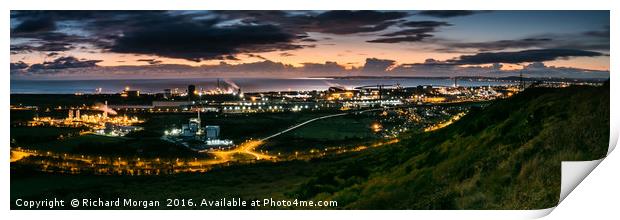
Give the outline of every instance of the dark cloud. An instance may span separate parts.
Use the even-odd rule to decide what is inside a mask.
[[[11,45],[10,48],[11,53],[13,54],[27,52],[32,52],[35,47],[28,45],[22,44],[20,45]]]
[[[405,12],[389,12],[367,11],[328,11],[314,17],[310,20],[310,24],[303,26],[305,30],[336,34],[346,34],[361,33],[381,31],[396,23],[396,20],[409,15]]]
[[[320,63],[303,63],[303,67],[301,67],[301,71],[305,72],[324,73],[328,74],[331,73],[337,73],[341,72],[346,71],[345,67],[335,62],[326,61],[326,62],[322,64]]]
[[[246,56],[253,58],[257,58],[263,60],[270,60],[260,55],[256,54],[246,54]]]
[[[493,63],[491,67],[493,68],[491,69],[498,70],[502,70],[500,69],[504,66],[500,63]]]
[[[162,62],[161,60],[153,59],[137,59],[139,60],[135,60],[141,62],[146,62],[152,65],[161,64]]]
[[[77,44],[89,44],[94,45],[100,40],[95,38],[89,39],[83,37],[70,35],[54,32],[41,32],[39,33],[28,33],[12,34],[10,38],[25,38],[29,39],[25,43],[13,44],[10,45],[10,50],[11,54],[15,54],[33,52],[54,52],[67,51],[78,48]]]
[[[426,34],[419,34],[411,36],[396,37],[380,38],[372,40],[371,40],[365,42],[374,43],[391,43],[410,42],[416,42],[424,40],[426,38],[432,37],[434,35]]]
[[[479,51],[489,51],[510,49],[514,49],[536,47],[540,47],[551,44],[553,40],[549,38],[524,38],[526,39],[508,40],[504,40],[485,42],[476,42],[454,43],[446,43],[445,47],[449,49],[475,49]]]
[[[451,62],[437,60],[432,58],[428,58],[422,63],[418,63],[402,64],[396,68],[399,69],[408,68],[419,67],[441,67],[454,68],[452,67],[456,65],[453,63],[449,63]]]
[[[71,56],[66,57],[62,57],[58,58],[53,61],[48,61],[38,64],[32,64],[29,69],[34,71],[41,70],[67,69],[70,68],[77,68],[96,67],[98,63],[102,60],[81,60]]]
[[[299,49],[309,45],[298,45],[293,43],[301,39],[296,34],[287,32],[281,29],[276,25],[252,25],[234,24],[218,25],[222,20],[203,11],[189,13],[177,11],[13,11],[11,17],[23,21],[15,30],[11,38],[28,38],[46,44],[46,47],[35,47],[27,45],[12,45],[12,53],[16,53],[18,49],[33,51],[58,51],[72,49],[59,47],[52,49],[48,46],[80,43],[93,45],[94,49],[122,53],[131,53],[153,55],[197,61],[208,59],[232,60],[237,53],[261,52]],[[58,21],[74,21],[79,24],[79,29],[86,32],[90,36],[78,36],[65,33],[55,32],[50,28],[38,28],[39,32],[35,33],[16,30],[26,30],[20,26],[34,22],[25,22],[41,17],[52,18]],[[40,20],[37,24],[52,20]]]
[[[524,65],[524,69],[530,69],[528,70],[537,69],[541,69],[546,68],[546,65],[542,62],[534,62],[529,64],[525,66]]]
[[[146,54],[197,61],[212,59],[221,59],[226,56],[242,53],[250,53],[291,50],[303,48],[303,45],[292,44],[297,38],[297,36],[286,32],[274,25],[251,25],[215,26],[212,21],[200,22],[183,22],[173,21],[165,23],[156,23],[141,29],[127,31],[115,41],[108,49],[113,52],[124,53]]]
[[[36,50],[41,51],[66,51],[75,48],[72,44],[64,42],[47,42],[49,43],[45,43],[40,46],[36,47]]]
[[[275,10],[257,10],[259,11],[253,10],[219,10],[217,11],[212,11],[218,16],[225,20],[240,20],[240,22],[247,24],[256,24],[268,22],[269,23],[280,23],[287,18],[293,17],[285,11]]]
[[[50,42],[71,43],[75,43],[88,42],[93,41],[80,36],[70,35],[64,33],[54,32],[40,32],[38,33],[21,33],[13,34],[12,33],[11,38],[25,38],[34,39],[38,41],[45,42]]]
[[[595,30],[577,33],[555,34],[549,33],[530,36],[526,38],[518,39],[503,40],[482,42],[453,42],[445,40],[439,40],[435,41],[440,47],[435,50],[441,52],[466,53],[470,53],[474,51],[482,52],[499,51],[511,49],[528,49],[551,48],[568,48],[580,50],[609,51],[610,46],[609,35],[609,29],[602,29],[598,30]]]
[[[472,15],[478,13],[480,13],[480,11],[462,10],[426,10],[424,11],[420,11],[418,14],[422,15],[435,17],[442,18],[448,18],[452,17],[465,16]]]
[[[388,73],[395,75],[401,74],[405,75],[428,76],[485,76],[489,77],[508,76],[517,76],[520,74],[525,74],[529,77],[574,78],[609,78],[609,71],[601,70],[592,70],[575,68],[546,66],[543,62],[534,62],[526,65],[521,69],[502,70],[502,64],[496,63],[489,65],[473,65],[463,66],[447,64],[445,62],[429,59],[425,63],[405,64],[399,65],[391,69]]]
[[[18,45],[11,45],[11,53],[17,53],[27,51],[65,51],[75,48],[73,45],[81,43],[87,43],[95,45],[101,44],[102,37],[97,34],[91,37],[74,35],[60,31],[57,23],[65,21],[77,21],[74,23],[83,23],[94,18],[96,14],[104,14],[109,15],[115,13],[114,11],[50,11],[11,11],[11,22],[15,21],[19,23],[11,31],[11,38],[24,38],[31,39],[29,43]],[[85,25],[79,28],[91,28],[91,25]],[[93,30],[101,30],[101,28],[93,28]],[[99,16],[104,18],[107,16]]]
[[[472,64],[476,65],[478,64],[501,63],[510,63],[517,64],[515,63],[535,62],[552,61],[560,58],[577,57],[588,57],[603,56],[604,54],[597,52],[572,49],[538,49],[534,50],[527,50],[512,52],[488,52],[471,55],[463,55],[457,58],[446,61],[446,63],[460,65]]]
[[[607,30],[603,30],[589,31],[582,33],[586,36],[596,37],[603,38],[610,38],[610,31],[608,28]]]
[[[20,20],[28,20],[36,18],[47,18],[56,22],[73,21],[83,24],[79,28],[92,32],[97,37],[110,37],[108,35],[118,34],[129,28],[140,27],[152,23],[165,20],[171,18],[187,20],[194,16],[200,16],[200,14],[190,15],[174,15],[168,11],[156,11],[142,10],[126,11],[104,10],[52,10],[38,11],[35,10],[31,11],[11,11],[11,17]]]
[[[400,22],[402,18],[409,16],[408,12],[386,11],[332,11],[318,12],[312,11],[300,12],[278,11],[197,11],[188,12],[182,11],[11,11],[12,21],[20,22],[12,32],[12,38],[25,38],[34,39],[45,46],[32,47],[32,44],[22,45],[12,45],[12,53],[23,51],[63,51],[75,48],[71,46],[79,43],[93,46],[92,48],[111,52],[141,54],[184,59],[195,61],[216,59],[223,60],[236,60],[235,56],[239,54],[294,50],[314,46],[305,43],[317,42],[306,33],[315,32],[334,34],[346,34],[367,33],[381,31]],[[57,31],[56,25],[61,22],[85,32],[87,36]]]
[[[284,73],[291,70],[293,70],[296,68],[293,66],[288,64],[284,64],[280,62],[275,62],[267,60],[263,61],[257,62],[233,65],[222,62],[218,65],[205,66],[201,67],[206,70],[207,69],[211,71],[218,72],[234,72],[245,73],[250,72],[255,73],[253,72],[266,73]]]
[[[17,61],[19,62],[11,63],[10,64],[10,70],[18,70],[25,69],[29,67],[30,66],[22,61]]]
[[[402,26],[416,28],[435,28],[443,26],[451,26],[451,24],[446,22],[440,21],[431,21],[427,20],[425,21],[411,21],[403,23],[399,26]]]
[[[399,19],[409,16],[408,12],[396,12],[372,11],[368,10],[360,11],[348,11],[339,10],[335,11],[328,11],[320,13],[310,12],[293,14],[282,11],[217,11],[215,12],[230,19],[242,19],[243,22],[251,24],[277,24],[283,28],[294,33],[299,33],[316,32],[334,34],[350,34],[374,32],[383,30],[397,23]]]
[[[234,55],[225,55],[227,56],[222,56],[217,59],[224,60],[240,60]]]
[[[385,72],[388,68],[392,67],[395,63],[395,61],[394,60],[384,59],[371,58],[367,58],[365,63],[361,70],[364,72],[377,73],[381,73]]]
[[[367,42],[372,43],[389,43],[412,42],[416,42],[421,41],[427,38],[433,37],[431,33],[436,31],[436,29],[442,26],[448,26],[452,25],[446,22],[434,21],[411,21],[400,24],[401,27],[407,27],[410,29],[405,29],[381,35],[383,38],[376,39],[367,41]]]
[[[29,18],[24,20],[12,30],[12,34],[33,33],[35,33],[47,31],[51,31],[56,29],[56,25],[54,21],[51,17],[45,16],[37,16],[39,17],[35,17]]]
[[[434,31],[434,29],[432,28],[418,28],[414,29],[406,29],[381,35],[381,36],[387,37],[400,36],[410,36],[415,35],[426,34]]]
[[[11,18],[18,18],[27,19],[44,17],[60,21],[67,20],[80,20],[97,18],[104,17],[111,17],[123,12],[124,11],[104,10],[11,10]],[[132,11],[132,13],[140,13],[149,12],[151,11]]]
[[[10,50],[13,52],[30,52],[37,51],[44,52],[61,51],[65,51],[75,48],[70,43],[52,42],[46,42],[41,45],[35,46],[28,44],[11,45]]]
[[[404,64],[402,65],[406,67],[440,67],[453,68],[450,66],[469,65],[474,65],[493,64],[494,66],[499,65],[502,63],[514,64],[550,61],[561,59],[566,59],[572,57],[586,57],[605,56],[605,54],[597,52],[573,49],[536,49],[534,50],[526,50],[510,52],[486,52],[469,55],[462,55],[456,58],[443,61],[432,59],[427,59],[424,63]]]

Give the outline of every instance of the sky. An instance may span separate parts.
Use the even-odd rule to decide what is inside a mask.
[[[609,78],[609,11],[453,11],[11,11],[10,26],[11,79],[99,79],[144,78],[223,77],[282,77],[363,76],[478,76],[502,77],[521,73],[534,77],[585,78]]]

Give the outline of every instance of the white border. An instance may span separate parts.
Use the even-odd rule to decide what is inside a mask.
[[[8,69],[9,61],[9,10],[30,10],[34,9],[61,10],[73,9],[96,10],[118,9],[123,10],[167,9],[186,10],[208,9],[215,10],[229,9],[240,10],[264,10],[268,9],[287,10],[299,9],[310,10],[334,9],[355,10],[365,9],[370,10],[390,9],[409,10],[432,9],[440,10],[457,9],[496,10],[611,10],[611,39],[615,39],[615,26],[618,20],[617,5],[608,0],[590,0],[586,1],[568,0],[555,1],[529,0],[498,1],[480,0],[424,0],[420,1],[384,0],[359,0],[355,1],[339,0],[227,0],[223,1],[177,0],[94,1],[74,0],[15,0],[13,1],[2,1],[2,16],[4,20],[2,29],[3,67],[3,94],[1,98],[4,108],[0,108],[4,116],[0,118],[0,124],[3,124],[0,143],[8,143],[9,133],[9,100],[10,89]],[[278,218],[311,219],[324,218],[333,219],[337,218],[346,219],[356,218],[367,219],[414,218],[427,219],[434,219],[438,217],[452,219],[484,219],[527,218],[538,217],[548,214],[553,209],[529,211],[258,211],[94,211],[9,211],[9,168],[8,163],[0,163],[5,181],[0,185],[3,198],[0,203],[7,211],[1,214],[11,214],[3,219],[31,218],[60,219],[103,219],[118,218],[122,219],[149,216],[157,219],[186,218],[235,218],[269,219]],[[618,155],[612,154],[595,169],[591,178],[586,178],[549,217],[553,219],[564,219],[579,216],[583,218],[618,216],[617,199],[619,178],[617,174]],[[616,81],[611,80],[611,129],[610,152],[618,140],[618,130],[620,124],[618,99],[620,96]],[[618,60],[611,56],[610,71],[616,66]],[[2,155],[2,160],[8,161],[10,156],[6,153]],[[617,51],[617,46],[611,41],[611,51]]]

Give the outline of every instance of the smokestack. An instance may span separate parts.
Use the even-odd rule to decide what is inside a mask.
[[[191,102],[192,98],[193,96],[194,98],[194,94],[196,90],[196,89],[195,85],[188,85],[187,94],[188,97]]]
[[[108,109],[108,106],[107,101],[108,100],[104,101],[104,106],[103,117],[106,118],[108,117],[108,111],[107,113]]]

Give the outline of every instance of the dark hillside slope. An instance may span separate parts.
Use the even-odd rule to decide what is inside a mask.
[[[337,163],[342,167],[340,172],[318,171],[321,175],[305,183],[291,197],[338,200],[340,208],[363,209],[540,209],[557,205],[560,191],[561,161],[588,160],[599,159],[605,156],[608,147],[609,133],[609,84],[601,87],[574,87],[558,89],[544,88],[532,88],[509,99],[497,101],[484,109],[476,109],[452,125],[434,132],[406,138],[395,146],[368,152],[352,159],[347,163]]]

